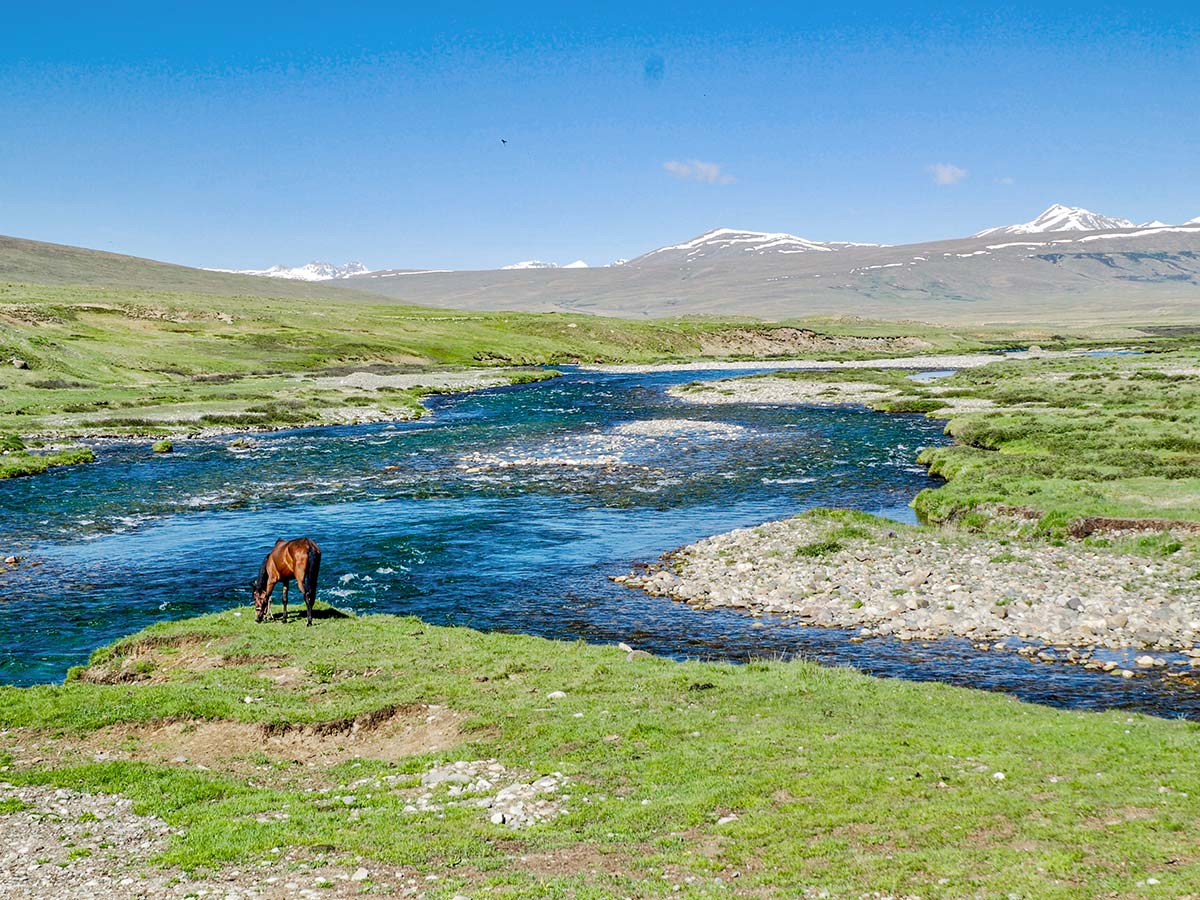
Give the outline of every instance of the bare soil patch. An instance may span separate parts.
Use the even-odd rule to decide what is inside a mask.
[[[194,634],[180,638],[162,639],[144,639],[122,650],[119,654],[104,662],[86,667],[78,676],[81,681],[97,684],[115,684],[133,682],[162,683],[171,679],[172,675],[180,671],[196,672],[218,668],[228,663],[220,652],[215,649],[220,641],[212,635]]]
[[[194,720],[114,725],[92,732],[81,742],[80,749],[100,758],[212,767],[225,766],[229,761],[259,752],[271,759],[328,767],[352,758],[363,758],[397,761],[410,756],[446,750],[464,741],[459,726],[466,716],[442,706],[420,706],[388,707],[345,720],[307,724],[242,723],[223,720]]]
[[[622,853],[605,853],[591,843],[580,843],[571,846],[547,851],[516,855],[512,861],[513,867],[539,877],[560,877],[564,875],[599,874],[604,873],[620,875],[629,873],[633,867],[630,857]]]

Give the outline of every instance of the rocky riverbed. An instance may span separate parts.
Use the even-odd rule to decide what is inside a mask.
[[[0,897],[19,897],[31,900],[100,900],[207,897],[225,900],[282,900],[286,898],[337,898],[376,894],[419,898],[436,889],[440,876],[421,875],[412,870],[362,858],[331,857],[322,849],[282,846],[273,848],[264,859],[228,866],[217,871],[187,872],[159,864],[172,839],[185,833],[155,817],[138,814],[129,798],[35,785],[18,786],[0,781]],[[329,807],[344,810],[348,824],[359,820],[358,792],[393,791],[411,798],[404,813],[443,815],[448,807],[466,806],[495,824],[514,829],[527,828],[564,814],[566,777],[557,772],[535,777],[508,769],[493,759],[436,763],[413,785],[412,775],[390,775],[362,779],[330,792]],[[260,814],[260,822],[286,821],[287,811]]]
[[[1154,668],[1200,669],[1200,593],[1194,561],[1124,555],[1075,541],[1062,546],[1033,542],[1007,541],[892,524],[856,514],[818,512],[710,537],[674,552],[654,567],[614,579],[624,585],[707,609],[730,606],[752,615],[773,614],[807,625],[858,629],[861,637],[890,636],[906,641],[960,636],[985,649],[1014,649],[1121,674]],[[1144,651],[1119,663],[1112,652],[1133,649]]]
[[[906,394],[898,387],[866,381],[807,380],[803,377],[794,377],[765,375],[724,379],[704,382],[694,382],[669,388],[667,393],[674,398],[691,404],[744,404],[830,406],[855,405],[875,406],[902,399]],[[952,396],[940,397],[937,385],[928,383],[922,386],[925,399],[935,399],[944,404],[934,415],[948,416],[952,413],[995,408],[995,403],[988,399]]]
[[[296,898],[349,898],[372,892],[418,898],[426,896],[429,881],[412,870],[363,860],[345,866],[345,860],[332,861],[310,847],[274,847],[268,859],[213,871],[189,873],[157,863],[177,831],[155,817],[136,814],[132,799],[44,786],[18,786],[0,782],[0,896],[33,900],[158,900],[162,898],[216,898],[220,900],[292,900]]]

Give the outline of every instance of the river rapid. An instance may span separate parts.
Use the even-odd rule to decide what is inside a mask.
[[[319,598],[358,613],[408,613],[434,623],[602,642],[624,641],[658,655],[741,661],[757,656],[800,656],[830,665],[852,665],[872,674],[942,681],[1011,692],[1028,700],[1085,708],[1121,707],[1171,715],[1200,715],[1200,704],[1158,680],[1124,681],[1027,661],[1013,654],[984,654],[960,640],[905,644],[885,638],[850,643],[851,632],[748,617],[729,610],[699,611],[611,583],[610,577],[701,537],[823,506],[848,507],[913,521],[907,504],[918,491],[936,484],[914,461],[920,447],[946,442],[941,423],[913,415],[884,415],[853,407],[687,406],[665,395],[670,385],[729,374],[721,371],[603,373],[570,371],[553,381],[434,398],[430,416],[415,422],[293,430],[248,436],[243,447],[228,436],[177,442],[174,454],[151,455],[147,442],[101,445],[98,463],[0,483],[0,551],[25,558],[17,568],[0,576],[0,683],[25,684],[59,680],[96,647],[162,619],[186,617],[241,605],[250,613],[249,582],[277,537],[309,536],[323,548]]]

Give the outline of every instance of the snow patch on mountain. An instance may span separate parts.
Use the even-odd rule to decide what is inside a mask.
[[[1128,219],[1104,216],[1082,208],[1054,204],[1034,219],[1020,224],[990,228],[976,233],[974,237],[983,237],[996,235],[1013,235],[1038,234],[1052,232],[1083,232],[1133,228],[1138,227]]]
[[[360,262],[349,262],[340,266],[318,261],[314,261],[301,266],[291,267],[277,264],[266,269],[207,269],[211,271],[314,282],[321,281],[343,279],[372,272]]]
[[[505,270],[551,269],[558,268],[558,264],[554,263],[537,260],[527,260],[508,265],[501,267]]]

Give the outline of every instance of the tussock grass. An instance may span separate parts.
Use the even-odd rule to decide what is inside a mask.
[[[1042,516],[1036,527],[1042,533],[1061,536],[1072,521],[1088,516],[1200,521],[1200,377],[1192,373],[1200,362],[1200,353],[1193,349],[1141,356],[1095,358],[1075,357],[1023,362],[1005,362],[959,373],[942,383],[959,395],[995,400],[999,408],[954,416],[945,429],[958,441],[954,446],[928,449],[920,457],[932,473],[947,479],[947,485],[920,493],[914,505],[928,522],[962,521],[973,513],[1000,506],[1027,508]]]
[[[89,448],[68,448],[57,452],[36,454],[23,451],[12,451],[0,454],[0,479],[41,474],[52,468],[94,462],[95,453]]]

